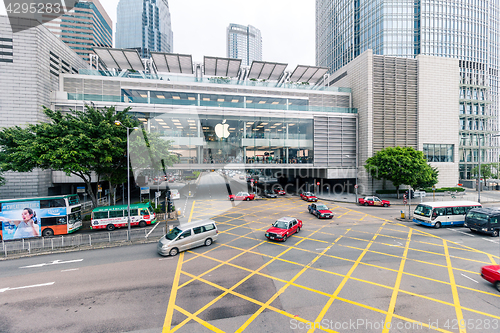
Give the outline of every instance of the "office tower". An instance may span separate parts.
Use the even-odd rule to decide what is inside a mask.
[[[410,1],[368,0],[316,0],[316,65],[330,67],[332,72],[336,71],[368,49],[372,49],[374,54],[379,55],[413,58],[419,55],[446,57],[457,59],[460,73],[459,96],[457,103],[457,110],[459,125],[459,152],[456,159],[460,161],[460,178],[474,177],[473,168],[478,166],[479,158],[482,163],[498,161],[499,154],[497,140],[492,134],[498,133],[499,99],[499,52],[500,34],[499,29],[500,3],[496,0],[479,0],[475,1],[459,0],[440,2],[433,0]],[[427,124],[432,127],[440,124]]]
[[[150,58],[150,52],[165,52],[169,53],[173,52],[173,33],[171,27],[171,19],[167,0],[120,0],[117,9],[116,40],[115,48],[136,49],[143,58]]]
[[[262,39],[260,30],[250,25],[246,26],[231,23],[227,29],[227,57],[229,58],[242,59],[242,66],[250,66],[253,60],[262,60]]]
[[[86,61],[90,62],[90,54],[94,54],[93,47],[113,47],[112,36],[112,22],[108,15],[98,0],[81,0],[66,14],[44,24],[47,28],[70,47]]]

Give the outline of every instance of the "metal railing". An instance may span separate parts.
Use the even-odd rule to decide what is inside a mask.
[[[111,232],[103,231],[96,231],[92,233],[64,235],[58,236],[34,238],[15,240],[1,241],[0,255],[6,256],[13,256],[27,254],[50,252],[58,249],[88,247],[90,248],[102,246],[109,243],[126,242],[128,238],[128,230],[124,229],[118,229]],[[130,241],[145,240],[149,240],[153,241],[158,240],[166,233],[166,225],[161,222],[156,225],[151,227],[141,228],[133,228],[130,233]]]

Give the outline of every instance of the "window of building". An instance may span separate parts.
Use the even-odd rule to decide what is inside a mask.
[[[454,162],[454,145],[446,144],[423,144],[423,151],[424,155],[428,162]]]

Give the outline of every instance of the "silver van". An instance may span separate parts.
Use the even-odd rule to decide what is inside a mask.
[[[177,255],[180,251],[184,251],[196,247],[204,245],[209,246],[217,239],[218,235],[217,227],[215,221],[211,220],[203,220],[177,226],[171,230],[159,240],[157,247],[157,252],[164,257],[168,255],[173,256]]]

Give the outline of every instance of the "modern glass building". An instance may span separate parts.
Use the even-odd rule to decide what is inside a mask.
[[[246,26],[231,23],[227,29],[227,58],[242,59],[242,66],[250,66],[253,60],[259,61],[262,60],[262,39],[260,30],[250,25]]]
[[[499,99],[499,79],[500,3],[496,0],[455,0],[447,1],[425,0],[416,1],[412,0],[393,1],[389,0],[316,0],[316,65],[330,68],[333,73],[368,49],[372,49],[374,54],[381,55],[411,58],[421,55],[448,57],[458,59],[461,79],[459,91],[460,97],[457,109],[460,126],[460,149],[457,157],[460,161],[460,178],[471,178],[471,171],[481,158],[482,163],[498,161],[499,152],[497,138],[492,135],[498,133]],[[479,155],[479,146],[482,151]]]
[[[143,58],[150,58],[150,52],[173,52],[173,33],[171,27],[171,19],[167,0],[120,0],[117,7],[117,20],[115,38],[116,38],[115,47],[125,49],[137,49]]]
[[[112,38],[112,22],[108,15],[98,0],[84,0],[76,3],[74,8],[66,14],[58,18],[44,24],[48,29],[64,42],[87,62],[90,62],[90,54],[94,54],[93,47],[112,47],[113,43]]]

